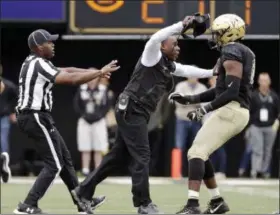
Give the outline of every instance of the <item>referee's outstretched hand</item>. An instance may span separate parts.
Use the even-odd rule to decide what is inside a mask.
[[[108,64],[104,66],[101,70],[102,71],[102,75],[101,76],[106,78],[110,78],[112,72],[117,71],[120,67],[121,66],[117,66],[118,61],[116,60],[114,60],[112,61]]]

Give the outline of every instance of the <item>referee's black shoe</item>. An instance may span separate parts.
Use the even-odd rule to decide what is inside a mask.
[[[20,202],[18,205],[17,209],[16,209],[12,212],[15,214],[43,214],[42,210],[40,208],[33,206],[23,203]]]
[[[11,171],[9,165],[10,160],[9,155],[7,152],[3,152],[0,157],[1,160],[0,164],[1,162],[1,176],[4,183],[8,183],[11,177]]]
[[[91,203],[91,207],[92,211],[93,211],[99,207],[105,202],[106,198],[106,196],[98,196],[100,197],[96,197],[92,199]],[[79,205],[78,207],[78,213],[81,214],[86,214],[86,213]]]
[[[79,210],[81,210],[83,211],[79,213],[83,213],[82,212],[84,213],[89,214],[94,214],[92,208],[92,201],[86,199],[81,196],[80,197],[79,191],[79,187],[76,187],[75,189],[71,191],[71,193],[74,199],[76,200]]]
[[[203,214],[224,214],[230,210],[229,207],[222,197],[219,198],[215,199],[212,199],[208,204],[206,211],[203,212]]]

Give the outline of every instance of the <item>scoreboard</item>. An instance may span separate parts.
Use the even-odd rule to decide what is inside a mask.
[[[79,34],[152,34],[159,29],[183,19],[186,15],[190,15],[196,12],[205,13],[209,13],[212,21],[219,15],[227,13],[235,13],[244,19],[247,25],[247,34],[256,35],[279,35],[279,0],[190,0],[179,1],[171,0],[80,0],[78,1],[69,1],[69,29],[72,33]]]

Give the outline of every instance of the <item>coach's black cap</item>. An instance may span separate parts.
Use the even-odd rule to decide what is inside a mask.
[[[31,49],[39,45],[41,45],[46,42],[53,41],[57,40],[59,36],[58,34],[52,35],[47,31],[43,29],[38,29],[31,33],[28,38],[28,45],[30,49]]]

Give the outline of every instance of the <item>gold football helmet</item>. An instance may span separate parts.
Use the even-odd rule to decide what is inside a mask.
[[[242,18],[234,14],[224,14],[219,16],[214,20],[210,29],[212,33],[212,38],[211,42],[212,48],[218,48],[223,46],[231,42],[237,41],[243,39],[245,35],[245,23]]]

